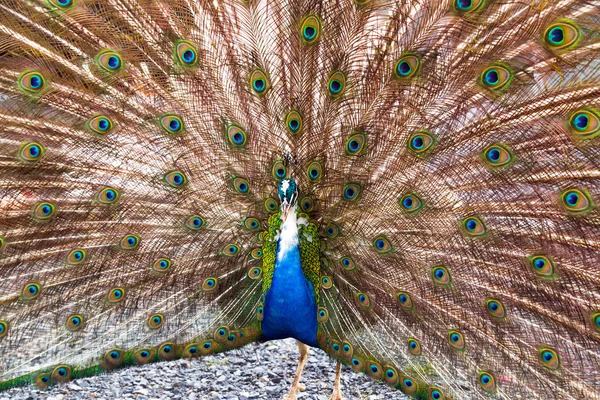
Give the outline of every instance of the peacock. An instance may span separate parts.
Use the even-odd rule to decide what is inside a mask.
[[[295,337],[301,357],[287,400],[295,400],[310,347],[321,349],[338,362],[332,400],[341,400],[340,373],[344,364],[417,399],[600,399],[600,121],[600,0],[1,0],[0,15],[0,390],[28,384],[41,388],[130,366],[225,352],[255,342]]]

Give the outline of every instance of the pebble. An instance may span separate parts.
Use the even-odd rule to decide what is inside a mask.
[[[0,393],[0,400],[84,400],[125,399],[148,400],[247,400],[259,399],[279,400],[285,397],[294,378],[299,355],[294,339],[247,345],[241,349],[193,360],[181,360],[120,369],[106,374],[74,380],[66,384],[52,386],[42,391],[32,386],[16,388]],[[312,349],[301,380],[307,391],[297,393],[298,400],[329,400],[333,387],[336,363],[319,349]],[[345,400],[409,400],[406,396],[380,382],[375,382],[363,374],[354,373],[350,368],[344,366],[342,374],[342,395]]]

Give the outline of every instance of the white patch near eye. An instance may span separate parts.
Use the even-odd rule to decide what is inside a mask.
[[[285,194],[290,184],[288,180],[283,180],[281,183],[281,189],[285,196]]]

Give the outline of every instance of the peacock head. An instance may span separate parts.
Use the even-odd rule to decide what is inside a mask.
[[[278,189],[278,193],[281,204],[282,220],[285,220],[290,209],[295,207],[298,198],[298,194],[297,185],[294,179],[290,178],[286,178],[281,180]]]

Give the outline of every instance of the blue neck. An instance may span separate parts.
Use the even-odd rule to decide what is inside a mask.
[[[317,331],[317,308],[313,286],[303,273],[301,264],[295,210],[291,210],[287,218],[282,225],[277,247],[277,253],[272,283],[265,296],[265,304],[262,325],[263,334],[267,340],[280,339],[291,337],[313,347],[317,347],[316,335]]]

